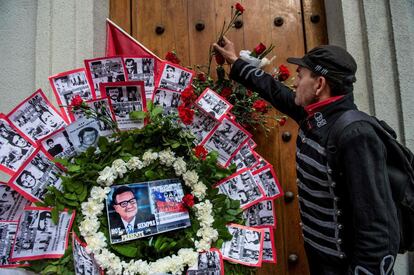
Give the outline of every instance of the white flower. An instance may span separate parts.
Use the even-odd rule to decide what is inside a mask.
[[[87,218],[81,221],[79,227],[80,233],[81,231],[82,236],[84,236],[96,233],[98,230],[100,226],[100,223],[96,217],[92,217],[94,218]]]
[[[158,153],[153,152],[149,150],[150,151],[146,151],[143,155],[142,158],[144,165],[144,166],[148,166],[151,163],[158,158]]]
[[[206,251],[210,250],[211,247],[211,243],[203,239],[199,240],[201,241],[195,241],[195,246],[198,252]]]
[[[198,257],[198,253],[196,252],[192,249],[187,248],[183,248],[179,250],[177,254],[184,260],[184,264],[185,264],[189,266],[194,266],[197,262]]]
[[[123,176],[127,171],[126,163],[121,159],[118,159],[114,161],[113,160],[112,167],[116,173],[117,173],[118,177],[122,178]]]
[[[261,59],[259,66],[259,68],[261,68],[270,64],[271,64],[276,57],[277,56],[273,56],[270,60],[265,57]]]
[[[102,232],[98,232],[93,235],[84,236],[87,246],[86,248],[88,253],[92,252],[93,253],[95,254],[99,252],[102,248],[106,247],[106,239],[103,233]]]
[[[197,183],[199,178],[197,173],[193,170],[189,170],[191,171],[188,171],[183,174],[183,178],[185,182],[185,184],[191,187],[193,185]]]
[[[132,157],[127,163],[127,165],[126,163],[128,169],[132,170],[141,169],[144,167],[143,162],[137,157]]]
[[[183,175],[186,171],[186,164],[182,157],[180,157],[176,159],[173,165],[173,167],[177,176],[179,176]]]
[[[101,214],[104,207],[104,205],[103,203],[99,203],[94,200],[91,200],[91,199],[86,202],[84,202],[81,204],[82,214],[87,217],[91,217],[100,215]]]
[[[90,198],[99,202],[101,202],[105,199],[107,195],[110,191],[111,189],[108,187],[102,188],[97,186],[93,186],[90,193]]]
[[[172,166],[173,162],[174,164],[175,158],[174,154],[169,148],[166,150],[164,150],[159,153],[159,156],[160,164],[164,165],[168,167]]]
[[[111,186],[116,178],[116,171],[111,167],[106,166],[99,174],[100,176],[98,177],[97,182],[99,184],[104,184],[107,186]]]
[[[192,194],[200,200],[204,198],[207,190],[206,184],[205,186],[201,181],[193,185],[192,190]]]

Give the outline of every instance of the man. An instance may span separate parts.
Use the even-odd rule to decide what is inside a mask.
[[[116,214],[110,216],[110,229],[112,242],[118,242],[122,240],[122,236],[138,232],[143,232],[145,236],[156,232],[156,224],[154,214],[146,215],[143,213],[138,213],[138,202],[132,189],[127,186],[120,186],[112,193],[112,205],[116,213]],[[145,223],[148,222],[148,225]]]
[[[339,138],[337,155],[340,166],[336,171],[332,171],[327,162],[327,153],[326,144],[330,128],[344,111],[357,108],[353,101],[353,84],[357,67],[355,60],[350,54],[340,47],[328,45],[316,47],[301,58],[288,58],[288,62],[298,65],[296,78],[294,83],[295,93],[269,75],[240,59],[236,55],[233,43],[225,38],[223,48],[215,43],[214,48],[223,55],[228,62],[233,64],[230,74],[231,78],[256,91],[280,111],[288,115],[299,124],[296,158],[297,162],[298,194],[304,240],[311,274],[323,275],[328,274],[393,274],[393,267],[399,244],[399,231],[396,210],[392,197],[386,166],[386,148],[369,123],[362,121],[353,123],[344,130]]]
[[[37,185],[37,179],[32,175],[30,171],[24,170],[16,180],[16,184],[17,184],[27,189],[31,189],[35,186]]]
[[[48,150],[49,153],[54,157],[58,155],[64,151],[63,146],[60,144],[54,144],[54,140],[50,138],[46,140],[46,143],[49,149]]]
[[[98,130],[92,127],[87,127],[78,132],[79,143],[80,141],[79,149],[80,151],[84,151],[88,149],[89,147],[94,146],[95,146],[98,139]]]
[[[129,77],[135,77],[135,76],[137,73],[137,64],[135,60],[129,58],[125,60],[125,66],[127,70]]]

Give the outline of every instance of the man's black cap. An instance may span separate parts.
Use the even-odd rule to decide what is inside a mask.
[[[301,58],[297,58],[291,57],[287,59],[288,62],[294,64],[307,68],[319,75],[323,76],[332,81],[336,84],[342,86],[352,86],[352,83],[356,81],[355,74],[357,69],[357,65],[353,57],[344,49],[338,46],[330,45],[322,45],[317,47],[316,47],[310,51]]]

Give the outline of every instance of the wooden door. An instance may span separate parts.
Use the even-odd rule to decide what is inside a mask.
[[[225,19],[230,20],[230,7],[236,2],[227,0],[110,0],[110,18],[156,54],[163,59],[167,52],[174,49],[185,66],[193,66],[207,63],[210,44],[215,41]],[[308,50],[317,45],[327,43],[326,28],[323,0],[244,0],[239,2],[247,9],[242,17],[242,24],[240,28],[231,30],[228,36],[235,44],[237,50],[254,48],[260,41],[269,46],[272,42],[276,47],[273,52],[277,57],[273,63],[273,67],[282,64],[286,64],[286,58],[290,56],[301,56]],[[256,150],[270,162],[274,167],[286,196],[275,201],[277,221],[277,228],[274,233],[277,250],[277,264],[264,264],[258,274],[308,274],[307,261],[303,247],[303,241],[299,224],[299,213],[298,209],[295,164],[295,142],[297,134],[297,124],[289,119],[284,127],[277,126],[275,122],[269,122],[273,129],[266,135],[262,132],[254,132],[254,138],[258,145]],[[196,24],[205,26],[202,31],[196,29]],[[289,69],[294,72],[296,66],[288,65]],[[272,110],[271,114],[281,114],[276,110]]]

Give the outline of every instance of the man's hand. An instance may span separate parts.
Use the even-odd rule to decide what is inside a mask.
[[[222,44],[222,46],[216,43],[213,44],[213,48],[222,55],[229,64],[233,64],[238,58],[238,57],[235,50],[233,42],[232,42],[228,39],[225,37],[223,37],[223,39],[220,44]]]

